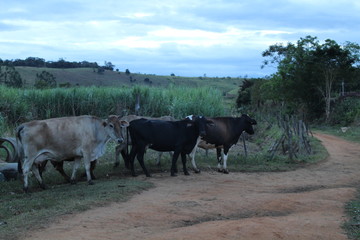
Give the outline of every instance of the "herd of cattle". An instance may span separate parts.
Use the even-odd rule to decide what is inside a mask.
[[[37,120],[25,123],[16,128],[16,138],[0,138],[0,147],[6,149],[8,156],[7,161],[17,161],[18,170],[22,173],[24,182],[24,191],[27,192],[29,185],[28,180],[30,171],[34,174],[41,187],[45,188],[42,177],[42,173],[48,160],[62,174],[67,181],[75,183],[77,170],[83,159],[88,183],[93,185],[94,176],[93,172],[97,159],[104,154],[107,142],[111,139],[118,143],[115,150],[115,166],[119,165],[119,155],[121,154],[127,167],[135,177],[134,158],[136,157],[146,176],[150,175],[144,163],[144,155],[148,147],[160,153],[169,151],[172,155],[171,176],[176,176],[177,170],[177,158],[181,156],[184,175],[189,175],[186,165],[186,156],[189,155],[195,172],[199,172],[195,160],[195,152],[198,147],[206,149],[213,148],[217,149],[218,170],[228,174],[227,159],[229,150],[232,145],[236,144],[240,136],[244,131],[250,134],[254,134],[253,126],[257,121],[244,114],[240,117],[221,117],[209,118],[201,116],[189,116],[181,120],[176,120],[169,116],[158,118],[153,118],[130,115],[122,117],[111,115],[106,120],[93,116],[82,116],[55,118],[43,120]],[[64,161],[74,161],[71,177],[67,176],[63,168]],[[12,152],[5,146],[5,142],[10,143],[16,151]],[[131,149],[128,153],[129,145],[131,145]]]

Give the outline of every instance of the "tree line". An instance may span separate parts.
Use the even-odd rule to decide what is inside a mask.
[[[80,62],[72,61],[74,62],[67,61],[61,58],[57,61],[46,61],[45,59],[37,57],[29,57],[25,59],[6,60],[2,60],[0,57],[0,65],[11,67],[21,66],[34,67],[60,68],[100,68],[100,67],[106,70],[110,70],[113,71],[114,69],[114,65],[110,62],[105,61],[105,62],[104,66],[100,66],[95,62],[82,61]]]

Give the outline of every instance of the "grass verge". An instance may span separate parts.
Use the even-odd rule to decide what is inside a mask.
[[[42,191],[32,176],[32,180],[29,194],[22,193],[22,183],[20,180],[7,182],[0,182],[0,239],[5,239],[10,240],[21,239],[28,230],[44,227],[57,217],[66,214],[72,214],[87,210],[94,207],[103,206],[111,202],[122,202],[127,200],[133,195],[151,187],[152,183],[135,180],[131,178],[120,178],[112,175],[112,164],[99,165],[98,165],[95,172],[98,178],[95,185],[88,185],[86,181],[81,181],[75,185],[71,185],[67,183],[63,184],[64,180],[51,166],[44,175],[44,179],[49,189]]]

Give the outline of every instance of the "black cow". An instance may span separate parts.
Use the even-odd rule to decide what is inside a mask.
[[[133,176],[136,176],[134,168],[134,160],[136,156],[145,174],[149,177],[150,175],[145,167],[143,158],[147,147],[157,151],[164,152],[174,151],[171,169],[171,176],[176,176],[177,168],[176,164],[179,155],[181,155],[184,174],[189,175],[186,166],[186,154],[188,154],[192,151],[196,144],[199,136],[205,136],[206,132],[205,127],[207,123],[211,123],[205,117],[199,116],[191,120],[187,119],[179,121],[168,121],[156,120],[140,119],[131,121],[128,128],[130,136],[132,140],[132,146],[129,158],[126,160],[130,166],[131,172]]]
[[[254,132],[253,125],[257,124],[256,120],[252,119],[248,115],[244,114],[240,117],[223,117],[207,118],[214,123],[206,126],[206,135],[199,142],[190,155],[195,172],[199,172],[196,166],[195,159],[195,154],[197,146],[203,148],[203,149],[216,148],[217,153],[218,165],[218,171],[220,172],[229,173],[227,166],[227,161],[229,149],[235,144],[237,143],[240,136],[244,131],[251,135],[255,133]],[[222,153],[222,148],[223,150],[223,156]]]

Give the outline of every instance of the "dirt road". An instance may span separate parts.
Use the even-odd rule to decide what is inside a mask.
[[[342,140],[338,138],[321,134],[316,134],[330,153],[330,157],[325,161],[313,166],[289,172],[259,173],[231,173],[226,175],[215,172],[204,172],[187,176],[170,177],[166,174],[158,174],[147,180],[154,183],[156,187],[135,196],[127,202],[117,203],[87,211],[81,214],[65,216],[59,219],[48,228],[29,233],[27,239],[78,240],[82,239],[91,240],[107,239],[111,240],[142,239],[166,240],[175,239],[202,239],[206,240],[231,239],[289,239],[293,240],[300,239],[348,239],[341,226],[345,219],[344,204],[354,196],[360,179],[360,145]]]

